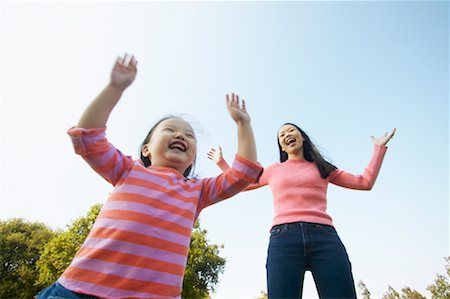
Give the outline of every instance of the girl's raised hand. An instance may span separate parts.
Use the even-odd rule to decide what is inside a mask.
[[[216,164],[221,160],[223,156],[222,152],[222,148],[219,146],[218,150],[211,148],[209,152],[207,154],[208,158],[216,163]]]
[[[136,76],[137,72],[137,62],[134,56],[126,54],[122,59],[122,57],[118,57],[112,70],[111,75],[110,84],[113,86],[122,90],[125,90],[134,80]]]
[[[386,145],[389,141],[394,135],[396,131],[396,128],[394,128],[392,132],[389,135],[387,132],[382,136],[378,138],[376,138],[373,136],[371,136],[371,139],[374,145]]]
[[[246,110],[245,100],[242,100],[242,104],[241,101],[240,103],[239,96],[232,93],[230,97],[227,93],[226,98],[226,104],[230,115],[235,122],[238,123],[244,122],[249,123],[250,121],[250,117]]]

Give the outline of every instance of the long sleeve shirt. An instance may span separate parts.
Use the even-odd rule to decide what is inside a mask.
[[[179,298],[182,290],[182,284],[188,253],[192,228],[197,217],[203,208],[232,196],[243,190],[248,184],[256,181],[262,170],[261,166],[236,155],[232,168],[213,178],[187,179],[172,168],[150,166],[146,167],[141,162],[123,154],[105,139],[105,128],[90,129],[72,128],[68,132],[72,140],[76,153],[82,156],[93,169],[115,187],[98,216],[91,231],[70,265],[58,280],[65,287],[75,292],[92,295],[103,298]]]
[[[304,160],[288,160],[282,163],[275,163],[265,168],[258,183],[249,185],[245,190],[249,190],[269,185],[273,195],[274,215],[272,225],[296,222],[300,221],[324,224],[333,226],[332,218],[327,212],[327,188],[329,183],[350,189],[369,190],[373,187],[379,172],[387,147],[375,145],[372,157],[368,165],[360,175],[355,175],[339,169],[334,170],[327,178],[322,178],[315,163]],[[223,159],[218,162],[219,167],[224,170],[229,168],[228,164]]]

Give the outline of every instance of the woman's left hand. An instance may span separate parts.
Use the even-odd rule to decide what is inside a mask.
[[[389,134],[386,132],[383,137],[376,138],[373,136],[371,136],[371,139],[374,145],[381,145],[385,146],[394,135],[396,131],[396,128],[394,128],[392,132]]]

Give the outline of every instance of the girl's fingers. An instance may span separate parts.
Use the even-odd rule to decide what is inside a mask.
[[[130,62],[133,67],[135,67],[137,65],[137,61],[134,56],[132,56]]]
[[[226,101],[227,107],[236,107],[240,109],[245,110],[245,103],[244,99],[240,100],[238,95],[234,93],[231,93],[231,96],[230,94],[226,94]],[[242,105],[241,103],[242,101]]]
[[[125,55],[123,57],[119,56],[116,61],[116,63],[126,68],[130,66],[134,67],[137,65],[137,61],[134,56],[127,53],[125,53]]]

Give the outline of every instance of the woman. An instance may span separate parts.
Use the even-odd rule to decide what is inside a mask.
[[[279,129],[277,138],[281,163],[275,163],[265,168],[258,183],[251,185],[245,190],[249,190],[269,185],[273,194],[275,215],[273,220],[267,258],[267,289],[269,298],[301,298],[305,271],[311,270],[320,298],[356,298],[356,294],[350,262],[345,248],[334,228],[331,216],[326,212],[327,200],[326,195],[328,183],[351,189],[369,190],[373,187],[387,149],[386,145],[393,136],[396,130],[379,138],[371,137],[374,147],[372,159],[361,175],[354,175],[341,170],[325,160],[304,131],[292,123],[286,123]],[[223,171],[229,167],[223,158],[221,148],[217,151],[213,149],[208,153],[208,157],[216,162]]]

